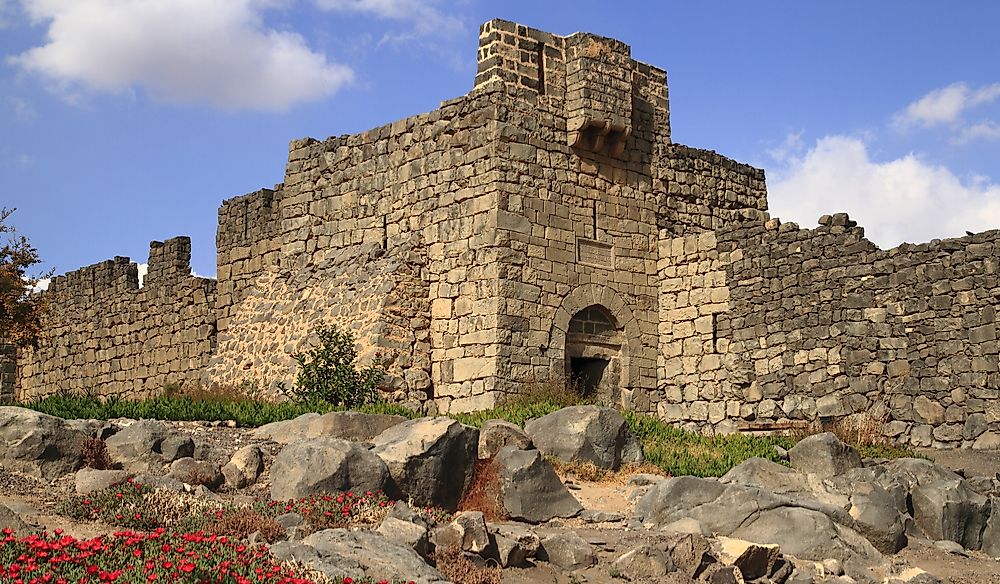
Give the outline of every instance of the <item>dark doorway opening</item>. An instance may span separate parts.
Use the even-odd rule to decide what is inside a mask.
[[[589,357],[574,357],[570,359],[570,377],[574,382],[578,383],[581,393],[585,396],[591,396],[595,394],[602,381],[604,373],[610,362],[608,359]]]

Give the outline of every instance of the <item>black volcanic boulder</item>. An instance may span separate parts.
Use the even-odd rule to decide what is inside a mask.
[[[80,468],[83,463],[81,447],[88,435],[66,423],[63,419],[20,407],[6,406],[0,408],[0,466],[47,480],[52,480]]]
[[[541,523],[557,517],[567,518],[577,515],[583,508],[562,483],[552,467],[544,458],[538,450],[520,450],[513,446],[507,446],[500,450],[494,460],[499,482],[500,500],[505,510],[511,518],[532,523]]]
[[[525,425],[525,431],[533,443],[543,454],[550,455],[569,462],[589,462],[602,469],[617,470],[623,463],[640,463],[643,459],[641,445],[639,441],[630,431],[622,415],[615,409],[592,405],[566,407],[543,417],[528,421]]]
[[[159,470],[164,465],[180,458],[193,457],[195,452],[195,444],[189,436],[172,429],[162,422],[155,420],[141,420],[132,423],[105,440],[108,452],[114,462],[121,463],[125,470],[135,473],[149,472]]]
[[[336,438],[358,442],[368,442],[385,430],[406,420],[403,416],[383,414],[372,414],[350,411],[330,412],[324,414],[307,413],[290,420],[275,422],[261,426],[252,432],[254,438],[269,440],[283,444],[289,444],[313,438],[325,437]]]
[[[375,490],[390,491],[391,481],[386,464],[377,456],[359,444],[335,438],[315,438],[285,446],[277,455],[271,467],[271,499],[276,500],[296,499],[318,494],[344,492],[353,490],[362,491]]]
[[[374,438],[372,452],[384,461],[397,487],[417,504],[423,506],[437,506],[454,510],[470,482],[477,457],[479,436],[478,430],[446,417],[427,417],[404,422],[389,428]]]
[[[804,438],[788,451],[790,464],[793,468],[801,472],[812,473],[824,478],[829,478],[842,474],[850,469],[862,466],[862,460],[858,452],[852,447],[846,444],[829,431]]]

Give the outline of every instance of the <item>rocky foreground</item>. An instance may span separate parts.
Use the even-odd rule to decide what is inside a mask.
[[[719,479],[633,475],[612,508],[587,508],[552,467],[547,456],[612,470],[643,460],[641,448],[616,410],[578,405],[529,422],[524,428],[495,419],[476,429],[444,417],[415,419],[348,412],[312,414],[252,430],[200,423],[166,423],[153,420],[64,420],[17,407],[0,407],[0,478],[1,484],[0,525],[23,535],[38,529],[39,519],[61,490],[91,494],[130,477],[140,483],[201,500],[240,503],[256,497],[282,501],[338,492],[383,492],[397,502],[370,528],[308,530],[294,511],[277,517],[285,532],[269,548],[278,558],[295,560],[338,582],[346,576],[421,582],[447,582],[442,557],[480,568],[501,567],[505,581],[531,582],[559,580],[802,584],[836,582],[934,583],[943,580],[909,564],[900,553],[918,544],[965,557],[1000,556],[1000,506],[996,482],[988,478],[968,478],[924,459],[865,460],[830,433],[804,439],[788,452],[789,466],[751,458]],[[100,438],[119,470],[85,468],[84,444]],[[484,509],[460,511],[441,521],[424,509],[468,507],[469,488],[478,489]],[[37,485],[46,485],[49,497],[40,494]]]

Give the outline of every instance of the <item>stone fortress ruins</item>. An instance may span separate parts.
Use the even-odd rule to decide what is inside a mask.
[[[558,36],[497,19],[482,25],[474,89],[432,111],[354,135],[292,141],[283,184],[225,201],[219,210],[216,280],[191,276],[189,238],[151,243],[148,274],[139,288],[136,263],[120,257],[54,278],[49,291],[48,336],[36,350],[24,350],[1,370],[5,390],[22,400],[63,390],[137,396],[160,392],[167,382],[266,388],[295,379],[293,352],[306,347],[313,325],[329,321],[354,330],[365,361],[378,352],[388,361],[387,392],[398,401],[440,412],[485,408],[528,383],[569,373],[604,401],[703,431],[776,428],[866,412],[882,421],[885,434],[914,446],[964,446],[1000,443],[1000,378],[995,310],[1000,294],[997,231],[881,251],[845,213],[822,217],[814,230],[768,218],[764,171],[704,150],[671,142],[666,72],[631,58],[629,45],[589,33]]]

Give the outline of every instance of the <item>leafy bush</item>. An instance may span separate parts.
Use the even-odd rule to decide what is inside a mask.
[[[312,331],[319,339],[319,345],[293,356],[299,366],[296,382],[293,388],[278,387],[296,403],[312,403],[323,402],[342,407],[351,408],[378,401],[377,387],[384,377],[385,369],[377,358],[371,365],[359,371],[355,365],[357,356],[353,334],[334,325],[321,324]]]
[[[37,252],[26,237],[13,235],[15,228],[6,222],[15,209],[0,208],[0,234],[7,233],[6,240],[0,240],[0,337],[17,346],[35,346],[42,335],[42,317],[47,308],[45,297],[30,293],[40,278],[51,276],[51,272],[37,277],[32,277],[27,273],[28,269],[41,262]]]

